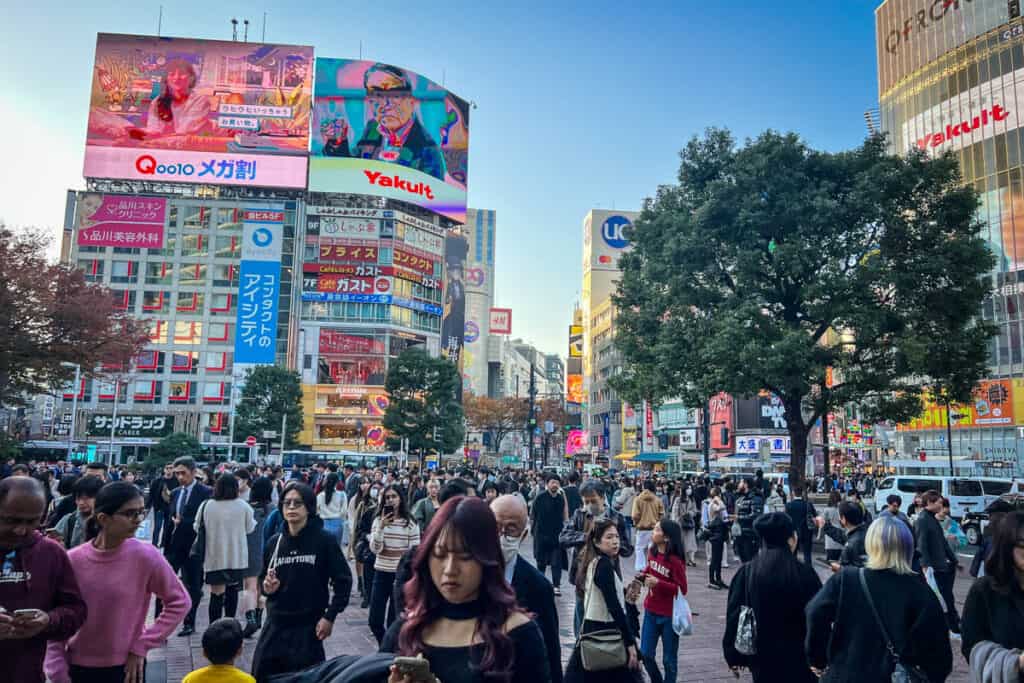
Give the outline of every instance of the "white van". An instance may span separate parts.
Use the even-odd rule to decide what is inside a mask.
[[[987,506],[986,498],[981,481],[976,478],[947,477],[920,475],[897,475],[885,478],[879,485],[874,496],[876,514],[886,507],[886,499],[889,495],[896,494],[902,497],[901,511],[907,512],[916,494],[934,489],[950,500],[951,516],[960,521],[967,512],[980,512]]]
[[[1009,493],[1024,494],[1024,489],[1021,482],[1015,479],[995,478],[979,478],[982,485],[986,508],[1000,496]]]

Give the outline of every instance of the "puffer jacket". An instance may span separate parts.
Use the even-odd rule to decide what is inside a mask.
[[[657,495],[645,489],[633,502],[633,507],[632,518],[634,526],[639,530],[651,530],[665,515],[665,511],[663,503]]]

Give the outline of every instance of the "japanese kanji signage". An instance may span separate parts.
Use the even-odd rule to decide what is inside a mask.
[[[791,439],[787,436],[741,436],[736,438],[736,452],[739,454],[756,454],[760,453],[760,444],[763,442],[769,444],[771,454],[790,454],[791,450]]]
[[[281,265],[281,247],[284,215],[281,208],[245,209],[243,220],[243,241],[241,261],[235,346],[235,363],[273,364],[275,360],[275,345],[278,315]]]
[[[87,435],[97,437],[109,437],[113,427],[115,438],[122,437],[149,438],[163,438],[173,433],[174,421],[173,416],[167,415],[117,415],[116,418],[109,415],[96,414],[89,417],[87,425]]]
[[[167,198],[87,193],[82,195],[77,204],[77,245],[82,246],[109,246],[131,248],[163,248]]]
[[[325,237],[344,237],[368,239],[374,239],[380,236],[380,220],[361,218],[350,218],[330,216],[309,216],[307,220],[307,234],[319,234]]]

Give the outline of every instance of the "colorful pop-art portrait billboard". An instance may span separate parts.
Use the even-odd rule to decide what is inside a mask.
[[[410,202],[460,222],[465,222],[468,160],[469,104],[423,76],[395,66],[369,61],[318,58],[316,67],[309,184],[310,191],[368,194]]]
[[[312,90],[313,47],[307,47],[128,35],[98,34],[92,85],[84,169],[85,177],[294,188],[305,188]]]

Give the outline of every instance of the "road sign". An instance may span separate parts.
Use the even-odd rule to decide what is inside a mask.
[[[271,430],[263,430],[262,433],[262,438],[267,439],[271,439],[276,438],[278,434],[277,431]]]
[[[251,448],[255,446],[257,442],[256,437],[251,435],[247,437],[245,441],[245,445]]]

